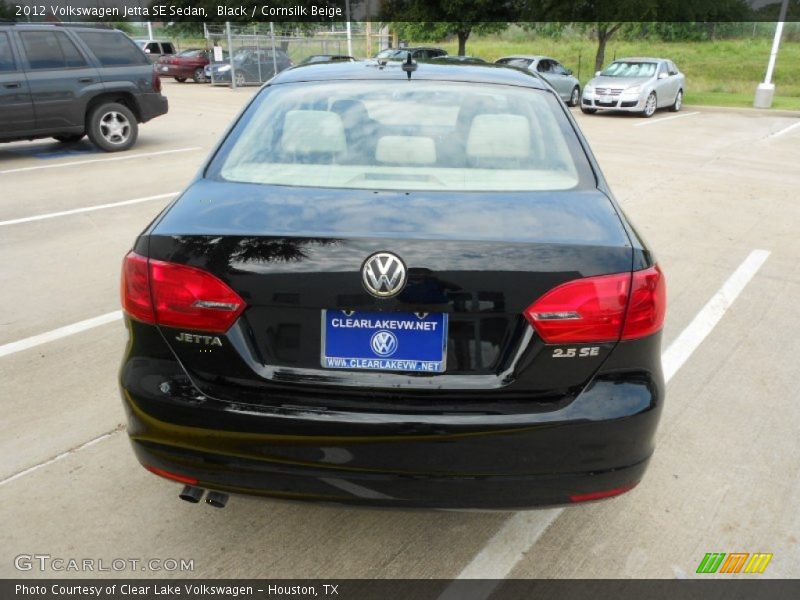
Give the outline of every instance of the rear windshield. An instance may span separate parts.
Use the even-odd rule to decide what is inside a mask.
[[[222,146],[206,175],[233,182],[338,188],[412,190],[521,191],[574,189],[594,184],[589,163],[557,99],[550,92],[513,86],[423,81],[360,81],[283,84],[266,88],[253,103]]]

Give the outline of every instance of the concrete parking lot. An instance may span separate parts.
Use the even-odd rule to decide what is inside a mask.
[[[187,182],[236,113],[255,92],[164,82],[171,104],[169,114],[141,127],[139,144],[125,154],[94,153],[88,143],[68,153],[52,140],[0,145],[0,507],[0,576],[84,576],[85,572],[17,572],[13,559],[20,554],[43,554],[69,559],[194,559],[193,573],[141,571],[104,572],[100,576],[305,577],[339,578],[406,577],[691,577],[706,552],[766,552],[774,555],[762,577],[800,577],[800,406],[796,384],[800,375],[800,118],[789,114],[686,108],[680,113],[660,112],[650,120],[622,115],[576,116],[625,210],[656,251],[668,281],[668,315],[663,338],[669,390],[656,453],[644,481],[632,492],[604,503],[516,513],[382,510],[233,497],[224,510],[178,501],[179,486],[149,474],[138,465],[128,445],[115,378],[126,336],[119,314],[118,281],[121,260],[136,235]]]

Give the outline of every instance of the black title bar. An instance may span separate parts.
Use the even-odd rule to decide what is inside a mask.
[[[498,0],[494,3],[440,0],[238,0],[0,0],[0,18],[6,21],[35,22],[149,21],[156,22],[192,21],[217,22],[233,21],[240,22],[343,22],[348,20],[358,22],[434,22],[443,21],[467,23],[502,22],[722,22],[777,21],[781,16],[782,0]],[[786,15],[783,20],[800,22],[800,0],[788,0]]]

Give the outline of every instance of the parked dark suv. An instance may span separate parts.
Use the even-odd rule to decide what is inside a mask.
[[[167,99],[161,93],[161,82],[145,54],[121,31],[90,27],[66,27],[54,25],[0,24],[0,142],[51,137],[66,143],[75,142],[87,135],[94,144],[108,152],[126,150],[136,142],[139,124],[168,112]]]

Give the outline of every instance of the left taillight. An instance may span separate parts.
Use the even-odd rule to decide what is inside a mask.
[[[122,282],[122,307],[131,317],[144,322],[172,327],[219,333],[226,332],[246,308],[246,304],[236,292],[212,274],[194,267],[150,259],[131,252],[124,258]]]
[[[127,314],[136,319],[148,323],[155,324],[155,320],[150,291],[148,262],[146,258],[130,251],[126,256],[123,262],[121,285],[121,301],[123,309]]]
[[[158,74],[154,70],[152,76],[152,87],[154,92],[160,93],[162,90],[162,85],[161,80]]]

